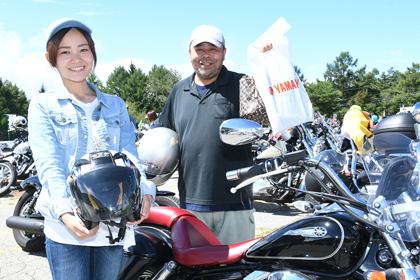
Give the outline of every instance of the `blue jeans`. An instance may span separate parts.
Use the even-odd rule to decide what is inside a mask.
[[[71,245],[58,243],[46,238],[46,253],[53,279],[56,280],[68,279],[75,280],[90,280],[94,279],[101,280],[113,280],[117,279],[123,255],[123,246],[111,246],[95,247]]]

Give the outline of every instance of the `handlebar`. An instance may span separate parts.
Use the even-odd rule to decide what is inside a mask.
[[[265,163],[248,167],[243,168],[231,171],[226,172],[226,178],[230,181],[232,181],[242,179],[246,179],[262,174],[272,171],[276,169],[281,165],[282,161],[280,158],[278,158],[271,160],[267,160]]]

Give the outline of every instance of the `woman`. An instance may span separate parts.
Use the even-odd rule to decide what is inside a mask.
[[[45,56],[49,63],[61,76],[62,84],[53,91],[37,95],[31,101],[29,108],[29,140],[43,188],[36,206],[45,218],[46,251],[53,279],[116,279],[123,255],[123,246],[133,245],[134,241],[132,229],[127,230],[125,237],[122,241],[111,246],[106,237],[109,233],[107,227],[101,223],[93,229],[87,229],[79,218],[73,212],[66,189],[66,179],[74,163],[87,153],[102,150],[113,150],[125,153],[141,172],[141,188],[143,196],[141,219],[127,224],[131,225],[138,224],[147,218],[156,190],[154,184],[147,181],[137,156],[135,138],[124,101],[120,98],[102,93],[92,84],[85,80],[97,63],[94,43],[91,37],[92,30],[80,21],[66,18],[52,23],[47,31],[46,47],[47,51]]]

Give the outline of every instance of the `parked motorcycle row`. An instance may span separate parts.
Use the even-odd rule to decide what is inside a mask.
[[[21,116],[17,116],[12,123],[12,133],[16,136],[11,147],[5,146],[1,147],[2,153],[2,157],[0,160],[0,196],[8,195],[16,183],[17,180],[23,180],[29,177],[36,175],[36,168],[31,149],[30,149],[27,137],[27,122],[25,118]]]
[[[272,200],[293,202],[293,206],[311,215],[262,236],[239,244],[221,245],[210,229],[188,211],[172,207],[153,207],[147,220],[135,229],[136,244],[125,251],[118,279],[259,279],[263,280],[286,279],[420,279],[420,185],[418,169],[420,161],[420,103],[417,103],[411,116],[411,127],[402,124],[407,116],[395,115],[381,122],[372,142],[366,141],[363,151],[359,151],[354,147],[341,153],[341,140],[336,129],[318,114],[314,122],[300,125],[292,131],[290,137],[277,142],[270,139],[262,126],[254,122],[241,119],[230,119],[220,126],[220,138],[228,145],[240,145],[253,143],[262,147],[254,147],[256,159],[253,166],[227,172],[228,180],[242,179],[241,183],[230,190],[233,194],[243,187],[264,180],[272,190]],[[43,223],[35,214],[27,215],[16,214],[8,220],[7,226],[42,237]],[[36,201],[35,191],[27,204]]]

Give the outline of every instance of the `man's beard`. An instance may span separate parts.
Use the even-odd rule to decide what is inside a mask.
[[[214,67],[211,72],[207,73],[207,74],[203,71],[201,71],[200,67],[197,67],[195,70],[195,72],[200,78],[205,79],[211,79],[218,76],[222,68],[223,64],[221,64],[219,68]]]

